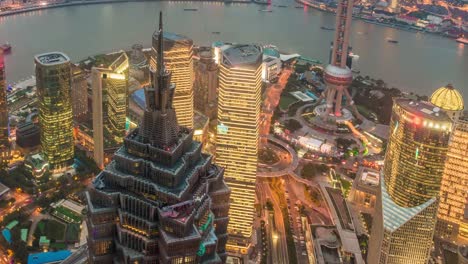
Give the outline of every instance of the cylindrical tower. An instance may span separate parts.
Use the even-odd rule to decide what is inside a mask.
[[[412,101],[408,99],[396,99],[394,103],[390,128],[390,136],[385,159],[384,174],[385,182],[387,191],[393,201],[400,206],[405,207],[412,207],[420,205],[438,195],[444,167],[447,152],[450,133],[452,124],[450,118],[437,107],[429,103],[420,101]]]
[[[67,55],[59,52],[52,52],[35,56],[35,67],[38,97],[39,101],[39,118],[41,129],[40,137],[42,150],[49,163],[52,170],[59,170],[66,169],[69,165],[73,164],[74,150],[71,95],[72,76],[70,60]]]

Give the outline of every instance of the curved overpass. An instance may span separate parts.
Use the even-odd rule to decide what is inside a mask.
[[[267,139],[270,142],[276,145],[277,146],[279,146],[287,151],[291,157],[292,161],[290,165],[286,168],[281,170],[275,171],[262,172],[258,171],[257,174],[258,177],[268,178],[275,177],[279,177],[283,176],[287,174],[291,174],[289,175],[295,174],[294,171],[297,167],[299,162],[299,160],[295,151],[286,143],[278,139],[273,136],[269,135]]]

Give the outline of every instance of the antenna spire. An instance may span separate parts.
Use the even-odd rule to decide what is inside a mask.
[[[162,16],[162,12],[161,10],[159,15],[159,19],[158,46],[158,53],[157,55],[158,59],[157,66],[158,74],[162,75],[164,72],[165,71],[164,66],[164,56],[163,37],[163,27]]]

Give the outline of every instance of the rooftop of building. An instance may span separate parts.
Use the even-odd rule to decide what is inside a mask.
[[[35,58],[36,62],[41,64],[45,66],[49,66],[56,65],[68,62],[70,61],[69,57],[65,54],[61,52],[49,52],[51,53],[47,53],[36,55]]]
[[[376,170],[370,168],[362,167],[361,167],[358,172],[359,181],[364,184],[370,186],[379,186],[380,176],[379,172]]]
[[[163,36],[165,43],[165,50],[170,49],[170,46],[166,45],[169,44],[166,42],[176,42],[180,44],[188,46],[192,46],[193,44],[193,40],[186,36],[170,32],[165,32],[164,30],[163,35]],[[158,37],[158,31],[156,31],[153,35],[153,39],[156,40]]]
[[[263,54],[267,56],[272,57],[280,58],[280,52],[276,49],[272,47],[268,47],[263,49]]]
[[[341,192],[341,190],[335,189],[329,187],[325,187],[332,201],[333,205],[334,208],[339,218],[341,228],[349,230],[354,230],[354,226],[352,221],[351,216],[349,211],[345,200]]]
[[[30,156],[28,156],[26,160],[30,163],[35,167],[41,167],[45,164],[47,164],[47,162],[43,156],[39,153],[38,153]]]
[[[454,85],[448,84],[447,85],[439,88],[432,94],[430,98],[430,102],[434,105],[442,109],[450,111],[462,111],[464,108],[464,103],[463,98],[459,91],[452,86]]]
[[[257,66],[261,63],[262,59],[262,50],[259,46],[251,44],[245,44],[243,45],[234,45],[229,47],[223,51],[223,64],[233,67],[246,66]]]
[[[447,114],[438,107],[429,102],[423,101],[413,100],[405,98],[398,98],[394,101],[408,112],[409,112],[419,117],[424,119],[428,119],[438,121],[446,121],[451,122]]]
[[[58,263],[62,261],[71,255],[71,251],[67,250],[61,250],[63,251],[50,252],[46,252],[31,254],[29,254],[27,263],[30,264],[39,264],[54,263]]]
[[[24,132],[32,129],[36,129],[39,130],[38,126],[37,126],[32,122],[26,122],[19,124],[17,127],[17,132]]]
[[[5,185],[1,183],[0,184],[0,196],[9,191],[11,189]]]

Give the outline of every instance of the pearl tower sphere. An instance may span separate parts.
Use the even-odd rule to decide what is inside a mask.
[[[345,94],[348,104],[355,105],[347,89],[350,85],[352,81],[352,72],[346,65],[347,58],[348,54],[350,29],[352,18],[353,0],[339,0],[336,16],[336,27],[331,60],[331,64],[326,67],[324,71],[324,80],[327,87],[321,97],[322,98],[326,98],[326,106],[325,117],[333,113],[337,117],[342,116],[342,98]],[[333,110],[333,103],[335,103],[335,109]]]

